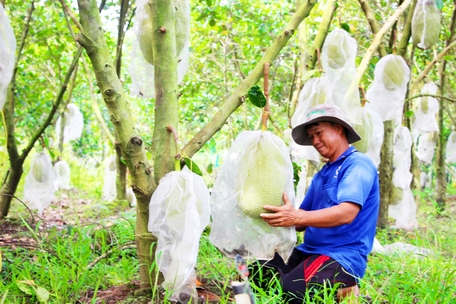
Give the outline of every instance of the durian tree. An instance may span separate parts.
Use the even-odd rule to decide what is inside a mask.
[[[127,102],[127,97],[115,70],[112,57],[107,46],[95,0],[79,0],[78,4],[82,30],[78,35],[77,40],[87,51],[97,78],[97,82],[113,122],[116,135],[120,143],[122,154],[126,162],[132,178],[132,187],[137,199],[136,240],[140,269],[140,277],[142,289],[150,291],[150,268],[154,259],[154,252],[151,248],[155,238],[147,231],[150,197],[156,188],[160,178],[173,169],[175,156],[179,154],[191,157],[217,132],[230,116],[243,102],[248,91],[261,77],[264,63],[273,61],[292,36],[300,22],[308,16],[316,1],[307,1],[298,10],[273,44],[265,53],[263,57],[238,88],[226,101],[215,115],[195,136],[188,144],[179,151],[175,143],[175,134],[172,130],[176,130],[179,122],[178,109],[177,62],[175,34],[175,12],[173,1],[167,0],[150,1],[152,27],[158,29],[153,32],[152,46],[155,64],[155,122],[153,130],[152,156],[154,161],[152,168],[146,157],[144,143],[134,123]]]

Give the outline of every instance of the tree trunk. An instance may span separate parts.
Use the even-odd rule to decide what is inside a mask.
[[[381,227],[385,227],[389,226],[388,217],[388,210],[392,197],[392,193],[393,185],[392,181],[393,171],[393,143],[394,131],[395,125],[394,120],[384,121],[384,138],[382,147],[381,152],[381,164],[379,167],[380,193],[380,206],[379,215],[377,223],[377,226]]]
[[[139,135],[129,108],[123,86],[116,72],[114,61],[111,56],[106,41],[97,5],[95,0],[78,0],[79,11],[83,32],[77,36],[78,42],[85,48],[93,66],[97,82],[113,123],[117,139],[132,180],[132,188],[137,198],[136,243],[139,262],[139,271],[141,288],[150,290],[151,282],[150,271],[156,272],[152,265],[155,258],[155,251],[152,246],[156,239],[147,229],[149,213],[149,202],[156,185],[151,175],[152,171],[146,157],[143,141]]]
[[[116,184],[117,200],[119,201],[126,200],[126,190],[127,184],[126,182],[127,168],[125,164],[122,160],[122,154],[121,150],[120,145],[117,141],[115,144],[116,160]]]

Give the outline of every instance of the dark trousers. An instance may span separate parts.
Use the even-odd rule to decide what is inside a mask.
[[[309,291],[310,297],[323,290],[322,286],[331,287],[336,285],[340,288],[353,286],[357,284],[356,279],[350,274],[335,260],[325,255],[306,255],[295,248],[287,264],[283,260],[277,253],[272,260],[266,261],[259,260],[257,263],[251,265],[250,273],[252,281],[256,283],[260,288],[265,287],[264,282],[264,276],[278,274],[280,278],[282,289],[286,297],[284,302],[292,304],[304,303],[306,291]],[[263,276],[263,280],[259,280],[259,276]]]

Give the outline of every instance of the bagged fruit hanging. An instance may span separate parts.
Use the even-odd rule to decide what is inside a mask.
[[[282,194],[286,193],[291,202],[294,202],[293,177],[293,170],[288,149],[282,139],[268,131],[244,131],[238,135],[232,146],[226,155],[212,190],[211,197],[212,222],[209,240],[227,256],[234,258],[238,253],[245,258],[272,259],[276,251],[287,262],[296,241],[295,227],[271,227],[260,218],[260,214],[267,211],[263,209],[264,205],[283,206]]]
[[[130,65],[128,69],[132,79],[131,91],[131,95],[144,98],[155,98],[154,73],[154,56],[152,48],[153,39],[152,14],[148,0],[138,0],[133,29],[136,35],[136,40],[133,44]],[[190,4],[189,0],[174,0],[174,6],[176,11],[175,18],[176,49],[177,53],[178,84],[181,82],[187,71],[189,63],[190,9]]]
[[[383,121],[392,120],[401,121],[407,85],[410,78],[410,69],[405,61],[401,56],[390,54],[381,58],[375,67],[374,74],[374,81],[365,94],[368,101],[365,106],[377,112]]]
[[[209,191],[202,177],[185,168],[183,171],[171,171],[161,179],[157,188],[152,196],[149,207],[149,217],[148,230],[157,237],[158,241],[156,251],[157,264],[164,277],[163,287],[172,291],[172,299],[185,303],[192,300],[197,301],[195,265],[197,260],[200,236],[209,222],[211,212],[209,200]]]
[[[31,209],[38,209],[38,213],[42,214],[43,210],[53,201],[55,191],[57,190],[56,186],[55,175],[51,159],[47,151],[45,151],[35,154],[32,159],[29,171],[25,178],[24,187],[24,201],[28,203]]]
[[[63,189],[67,190],[71,188],[70,185],[70,172],[71,174],[70,168],[68,164],[65,160],[60,160],[54,164],[54,170],[56,177],[56,185],[57,189]]]
[[[15,63],[16,41],[13,30],[10,24],[9,19],[4,10],[2,3],[0,3],[0,111],[1,111],[6,100],[6,92],[13,75],[13,71]]]
[[[412,21],[412,35],[413,43],[422,49],[427,49],[431,47],[438,41],[440,32],[441,25],[440,16],[440,11],[436,4],[436,0],[418,0],[413,16]]]
[[[455,164],[456,162],[456,132],[454,131],[452,131],[448,138],[448,140],[446,146],[446,160],[448,163],[452,163]]]

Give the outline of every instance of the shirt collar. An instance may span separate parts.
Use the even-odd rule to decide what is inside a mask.
[[[348,149],[341,155],[333,162],[329,162],[326,164],[330,165],[338,162],[344,159],[353,153],[358,151],[355,147],[350,145]]]

